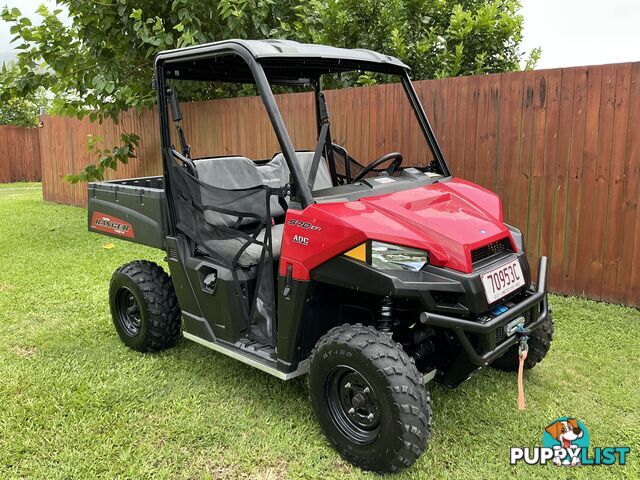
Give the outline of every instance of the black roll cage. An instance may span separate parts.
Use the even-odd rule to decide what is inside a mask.
[[[167,78],[182,79],[186,78],[176,75],[172,76],[169,67],[173,64],[194,66],[196,61],[234,55],[242,59],[248,68],[252,78],[247,77],[245,72],[240,72],[237,77],[227,74],[219,78],[199,78],[191,77],[186,79],[235,82],[255,84],[259,95],[263,102],[291,174],[297,199],[303,208],[315,203],[310,187],[300,168],[294,147],[271,89],[271,83],[282,85],[300,85],[299,76],[294,74],[296,66],[304,65],[307,70],[311,65],[318,72],[310,79],[314,89],[317,129],[320,134],[326,106],[320,83],[321,74],[362,70],[396,75],[401,78],[402,85],[433,155],[446,177],[451,175],[430,124],[408,74],[408,68],[393,64],[347,59],[334,59],[295,57],[273,57],[258,59],[240,42],[229,41],[161,52],[155,57],[154,78],[153,84],[157,91],[164,184],[169,218],[168,233],[173,237],[176,233],[176,214],[171,189],[171,184],[168,172],[172,165],[175,152],[171,144],[170,128],[168,112],[171,96],[167,94]],[[331,178],[335,181],[336,175],[330,131],[328,129],[323,150],[329,161]],[[283,72],[291,72],[283,77],[275,76],[270,84],[264,66],[282,68]]]

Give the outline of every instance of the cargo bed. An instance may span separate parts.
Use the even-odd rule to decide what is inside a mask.
[[[95,182],[88,184],[88,227],[90,231],[156,248],[165,249],[166,235],[166,214],[164,184],[162,176],[154,176],[129,179]]]

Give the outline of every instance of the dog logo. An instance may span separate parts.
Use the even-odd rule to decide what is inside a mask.
[[[553,459],[553,463],[557,465],[568,465],[575,466],[581,464],[580,451],[584,448],[589,448],[589,434],[584,424],[575,418],[565,417],[556,420],[546,427],[543,436],[543,446],[553,448],[557,453]]]

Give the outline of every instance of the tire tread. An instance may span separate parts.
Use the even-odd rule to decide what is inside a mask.
[[[136,260],[118,268],[112,277],[110,291],[121,274],[131,279],[136,285],[144,301],[149,317],[149,326],[146,337],[136,345],[135,349],[142,352],[155,352],[164,350],[175,345],[180,336],[181,320],[181,314],[174,288],[170,276],[158,265],[154,262],[145,260]]]
[[[375,468],[371,468],[360,457],[352,458],[346,450],[338,450],[346,459],[363,468],[375,470],[379,472],[394,472],[412,465],[427,447],[431,431],[432,413],[431,398],[422,381],[422,376],[416,367],[413,359],[403,350],[401,345],[392,340],[389,334],[379,331],[373,327],[360,324],[347,324],[332,328],[318,342],[310,354],[311,373],[307,379],[310,387],[314,361],[317,356],[341,346],[358,349],[374,366],[379,375],[385,377],[387,387],[400,422],[399,437],[402,447],[398,452],[388,452],[390,456],[385,463],[381,468],[379,458]],[[339,447],[339,442],[329,436],[330,441],[334,446]]]

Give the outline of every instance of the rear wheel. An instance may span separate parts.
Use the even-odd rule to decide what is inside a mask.
[[[531,369],[544,359],[550,349],[551,343],[553,339],[554,329],[554,324],[551,313],[549,312],[547,320],[536,330],[531,333],[528,340],[528,350],[524,365],[524,369]],[[494,361],[491,365],[494,368],[504,371],[517,371],[519,363],[518,344],[513,345],[505,354]]]
[[[159,265],[148,261],[134,261],[123,266],[114,272],[111,280],[109,293],[111,314],[117,332],[121,340],[132,349],[143,352],[163,350],[175,345],[180,333],[180,311],[171,279]]]
[[[319,340],[311,355],[308,382],[312,406],[319,423],[331,443],[346,460],[361,468],[378,472],[392,472],[411,466],[426,448],[430,434],[432,413],[430,398],[414,362],[390,336],[373,328],[360,325],[344,325],[331,330]]]

